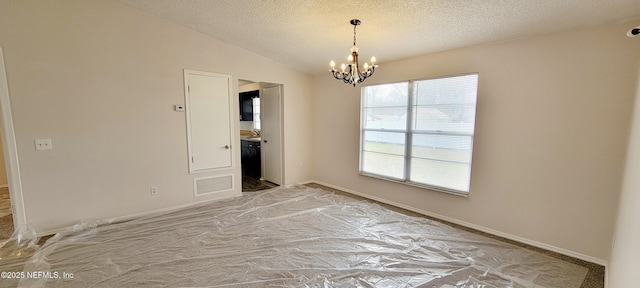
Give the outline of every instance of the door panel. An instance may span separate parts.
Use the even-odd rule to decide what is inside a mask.
[[[230,76],[226,75],[185,70],[185,82],[187,86],[187,106],[189,141],[190,173],[202,172],[213,169],[228,168],[232,167],[230,105]]]
[[[261,152],[263,161],[262,166],[262,171],[263,179],[282,186],[283,179],[282,162],[282,136],[281,129],[282,125],[281,110],[281,86],[279,85],[274,87],[264,88],[261,94],[261,135],[262,139]]]

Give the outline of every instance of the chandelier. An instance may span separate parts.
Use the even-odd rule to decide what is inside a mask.
[[[351,53],[348,57],[349,65],[341,64],[341,71],[336,70],[334,61],[330,62],[331,69],[330,71],[335,79],[342,80],[344,83],[351,84],[355,87],[359,83],[363,82],[367,78],[373,75],[375,68],[379,66],[375,64],[377,58],[373,57],[371,59],[371,64],[367,63],[364,63],[364,70],[360,69],[358,61],[358,53],[359,49],[356,45],[356,27],[361,24],[361,21],[357,19],[352,19],[350,22],[354,27],[353,47],[351,49]]]

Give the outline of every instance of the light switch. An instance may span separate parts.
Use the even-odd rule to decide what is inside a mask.
[[[52,150],[52,142],[50,138],[48,139],[35,139],[35,146],[36,150]]]
[[[180,112],[184,112],[184,105],[176,105],[174,106],[175,110],[175,111]]]

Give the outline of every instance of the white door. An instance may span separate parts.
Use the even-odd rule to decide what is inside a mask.
[[[282,99],[281,94],[281,85],[276,86],[263,89],[260,95],[261,131],[262,144],[261,145],[262,169],[262,179],[282,186],[283,181],[282,177],[283,173],[282,168],[282,136],[281,129],[282,125],[281,108]]]
[[[189,173],[205,172],[213,169],[228,168],[232,167],[231,139],[231,122],[230,113],[231,109],[230,100],[231,95],[230,90],[231,79],[229,75],[211,73],[189,70],[185,70],[186,99],[187,119],[188,123],[187,127],[189,136]]]

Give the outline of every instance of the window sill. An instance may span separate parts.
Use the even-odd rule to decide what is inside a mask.
[[[469,197],[469,192],[452,189],[436,186],[425,184],[402,180],[389,177],[379,176],[381,175],[372,174],[364,172],[359,172],[359,175],[368,177],[387,181],[400,184],[421,188],[434,191],[450,194],[467,198]]]

